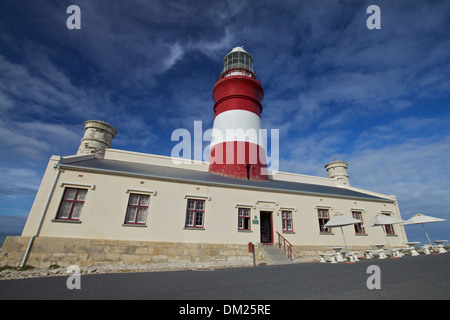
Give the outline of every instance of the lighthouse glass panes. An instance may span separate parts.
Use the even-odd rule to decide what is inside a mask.
[[[146,223],[149,204],[150,196],[148,195],[130,194],[125,220],[125,224],[144,224]]]
[[[87,189],[66,188],[64,193],[63,198],[58,211],[57,219],[74,220],[79,220],[84,203],[87,192]]]
[[[224,68],[222,73],[224,73],[230,70],[242,70],[244,69],[249,71],[252,73],[254,73],[253,65],[253,61],[250,55],[244,51],[233,51],[225,57],[224,62]]]

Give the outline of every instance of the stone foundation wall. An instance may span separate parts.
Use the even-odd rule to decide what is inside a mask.
[[[247,245],[235,244],[215,244],[156,242],[109,240],[85,239],[42,237],[36,237],[26,263],[35,267],[47,267],[54,264],[61,266],[68,266],[74,264],[80,266],[85,266],[107,264],[139,264],[185,262],[212,262],[217,261],[236,262],[236,264],[248,265],[253,263],[253,256],[248,251]],[[0,253],[0,266],[20,266],[31,237],[20,237],[7,237]],[[257,263],[263,260],[262,250],[259,246],[255,246],[255,258]]]

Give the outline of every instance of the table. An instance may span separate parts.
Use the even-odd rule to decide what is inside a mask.
[[[336,258],[337,262],[341,262],[345,261],[345,259],[341,251],[344,248],[342,247],[329,247],[332,249],[336,252]]]
[[[444,245],[441,243],[446,242],[447,242],[447,240],[434,240],[436,241],[432,241],[437,244],[438,249],[438,253],[445,253],[448,251],[444,249]]]
[[[430,244],[425,244],[422,248],[424,253],[428,255],[430,254],[430,250],[431,246]]]
[[[386,259],[387,257],[386,252],[385,254],[383,247],[384,249],[385,244],[376,244],[373,246],[377,247],[377,250],[379,254],[379,259]]]
[[[416,249],[415,246],[415,245],[421,243],[419,242],[408,242],[404,244],[408,245],[408,249],[410,252],[412,257],[413,256],[418,256],[419,254]]]

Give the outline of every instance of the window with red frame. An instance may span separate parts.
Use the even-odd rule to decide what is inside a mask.
[[[185,227],[192,228],[202,228],[204,224],[204,215],[205,211],[204,208],[205,202],[204,200],[188,199],[187,204],[185,224]]]
[[[357,234],[365,234],[365,229],[361,226],[363,225],[362,213],[358,211],[352,211],[352,215],[354,219],[357,219],[362,221],[361,223],[354,224],[355,232]]]
[[[56,217],[58,219],[69,220],[73,220],[78,221],[80,218],[81,212],[84,204],[87,191],[86,189],[66,188]]]
[[[250,209],[248,208],[238,208],[238,230],[250,230]]]
[[[146,224],[147,217],[150,197],[149,195],[135,194],[130,194],[126,215],[125,220],[125,224]]]
[[[387,235],[395,235],[395,234],[394,230],[393,225],[389,224],[388,225],[384,225],[385,230]],[[391,215],[387,214],[382,213],[385,214],[383,215],[389,216]]]
[[[282,211],[282,230],[285,231],[293,231],[293,230],[292,211]]]
[[[323,233],[331,233],[331,229],[330,228],[326,228],[325,225],[329,220],[329,210],[327,209],[318,209],[318,217],[320,232]]]

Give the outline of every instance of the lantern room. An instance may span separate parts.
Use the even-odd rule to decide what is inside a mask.
[[[224,77],[234,75],[243,75],[255,78],[255,74],[253,66],[253,59],[250,54],[245,51],[243,47],[234,47],[232,51],[225,56],[224,61],[224,67],[221,73],[221,77]]]

